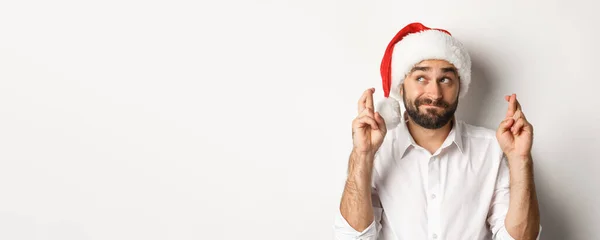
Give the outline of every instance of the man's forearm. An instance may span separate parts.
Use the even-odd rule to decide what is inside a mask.
[[[509,234],[516,240],[535,239],[538,234],[540,221],[539,210],[535,187],[533,172],[533,162],[531,157],[519,158],[508,158],[510,177],[510,200],[509,207],[505,222],[505,226]]]
[[[374,154],[358,154],[353,151],[349,159],[348,172],[348,177],[344,189],[340,206],[341,213],[351,227],[358,231],[362,231],[368,227],[373,221],[374,218],[371,195],[371,182]]]

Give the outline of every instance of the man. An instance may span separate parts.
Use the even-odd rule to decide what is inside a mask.
[[[531,155],[533,136],[533,126],[527,121],[515,94],[505,96],[508,106],[506,117],[495,131],[473,126],[458,120],[454,116],[459,100],[467,91],[471,75],[471,60],[464,47],[445,30],[428,28],[419,23],[412,23],[401,30],[388,45],[381,67],[385,100],[378,107],[379,111],[375,113],[372,96],[374,89],[366,89],[358,103],[358,115],[352,123],[353,147],[349,161],[347,178],[334,228],[336,239],[383,239],[387,240],[446,239],[454,240],[491,239],[537,239],[541,230],[538,205],[533,177],[533,161]],[[399,102],[401,97],[406,112],[400,115]]]

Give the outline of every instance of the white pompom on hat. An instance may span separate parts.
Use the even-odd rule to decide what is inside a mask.
[[[429,28],[420,23],[411,23],[406,26],[397,33],[388,45],[382,60],[380,69],[385,99],[384,99],[377,104],[377,110],[384,119],[388,129],[392,129],[399,124],[401,119],[400,102],[402,98],[400,95],[400,86],[406,76],[415,65],[425,60],[445,60],[454,65],[458,72],[460,79],[460,91],[459,96],[463,97],[468,90],[469,84],[471,80],[471,60],[468,53],[461,43],[457,40],[446,30]]]

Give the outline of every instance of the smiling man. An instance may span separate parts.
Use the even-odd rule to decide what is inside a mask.
[[[385,100],[378,104],[378,111],[374,110],[373,97],[374,89],[367,89],[360,98],[358,104],[358,115],[352,123],[353,149],[349,158],[347,178],[334,228],[336,239],[404,240],[427,239],[469,240],[478,239],[537,239],[541,230],[538,206],[533,177],[533,161],[531,155],[533,128],[525,117],[515,94],[505,96],[504,100],[508,102],[506,117],[495,131],[470,125],[457,119],[455,114],[460,98],[466,94],[471,78],[471,60],[463,46],[445,30],[428,28],[419,23],[411,23],[401,30],[388,45],[381,66],[383,89]],[[404,105],[405,113],[400,115],[400,100]]]

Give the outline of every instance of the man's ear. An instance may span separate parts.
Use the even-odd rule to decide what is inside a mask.
[[[400,96],[403,96],[404,90],[404,83],[402,83],[400,87]]]

